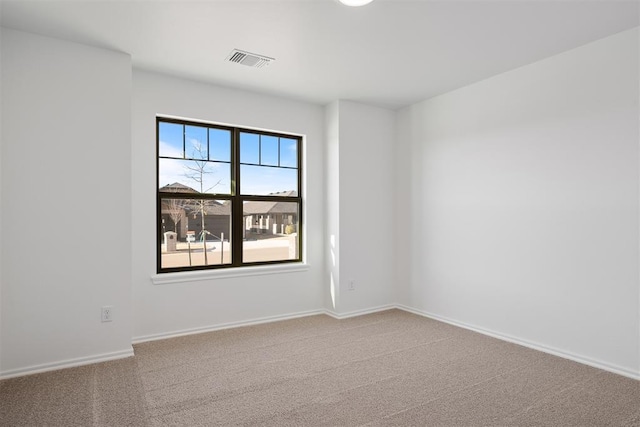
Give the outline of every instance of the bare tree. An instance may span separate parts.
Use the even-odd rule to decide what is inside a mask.
[[[205,180],[206,176],[215,173],[210,169],[211,165],[207,160],[207,153],[200,142],[196,141],[193,145],[192,160],[192,165],[185,165],[185,177],[193,181],[198,184],[200,193],[205,193],[211,190],[221,183],[221,179],[214,183],[211,187],[205,188]],[[211,201],[204,199],[192,199],[192,210],[200,213],[201,219],[201,225],[200,238],[203,243],[204,261],[206,266],[208,263],[207,257],[206,238],[211,233],[205,229],[205,222],[206,208],[211,205]]]
[[[164,202],[165,206],[165,210],[169,215],[174,224],[174,231],[178,234],[178,223],[186,218],[185,206],[182,199],[165,199]]]

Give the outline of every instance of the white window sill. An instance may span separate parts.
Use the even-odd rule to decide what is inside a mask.
[[[303,263],[291,263],[293,264],[270,265],[266,265],[251,267],[231,268],[212,270],[204,270],[158,274],[151,276],[152,283],[156,285],[161,285],[175,283],[210,280],[251,276],[257,276],[271,274],[275,274],[308,271],[310,265]]]

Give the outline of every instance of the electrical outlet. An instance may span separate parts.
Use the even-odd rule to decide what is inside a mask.
[[[355,281],[354,279],[350,279],[348,283],[348,290],[351,291],[355,290]]]
[[[101,321],[104,322],[111,322],[113,319],[113,306],[103,306],[101,310]]]

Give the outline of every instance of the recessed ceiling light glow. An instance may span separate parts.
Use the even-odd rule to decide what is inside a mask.
[[[374,0],[338,0],[345,5],[350,6],[361,6],[365,5],[369,3]]]

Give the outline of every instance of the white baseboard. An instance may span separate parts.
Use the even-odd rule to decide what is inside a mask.
[[[261,324],[293,319],[303,317],[321,314],[326,314],[325,310],[320,309],[281,315],[271,316],[243,321],[231,322],[203,327],[193,328],[162,333],[134,337],[131,344],[136,344],[146,342],[178,337],[233,328],[257,325]]]
[[[0,372],[0,379],[5,379],[22,376],[68,368],[81,366],[96,363],[120,359],[134,356],[133,348],[131,346],[129,349],[120,351],[79,358],[70,359],[44,364],[31,366]]]
[[[232,322],[195,328],[173,331],[166,333],[160,333],[134,337],[132,343],[134,344],[165,339],[227,329],[256,325],[304,317],[321,314],[325,314],[337,319],[343,319],[388,310],[397,307],[392,304],[388,305],[344,313],[337,313],[331,310],[321,309],[260,318],[243,321]]]
[[[372,308],[354,311],[349,312],[345,313],[338,313],[331,310],[324,310],[324,313],[336,319],[343,319],[379,312],[397,308],[397,305],[393,304],[388,304],[390,305],[385,305]]]
[[[489,330],[465,323],[454,320],[438,315],[399,304],[394,307],[408,312],[472,331],[495,338],[563,358],[610,372],[634,379],[640,380],[640,373],[626,368],[572,353],[519,338]]]
[[[368,309],[353,311],[345,313],[337,313],[331,310],[321,309],[275,316],[266,317],[244,321],[232,322],[210,326],[135,337],[131,340],[133,344],[226,329],[269,323],[321,314],[325,314],[339,320],[394,309],[398,309],[476,332],[502,340],[540,351],[637,380],[640,380],[640,371],[636,371],[579,355],[482,328],[400,304],[389,304]],[[0,379],[4,379],[101,362],[119,359],[134,356],[133,347],[126,350],[86,357],[66,360],[0,372]]]

